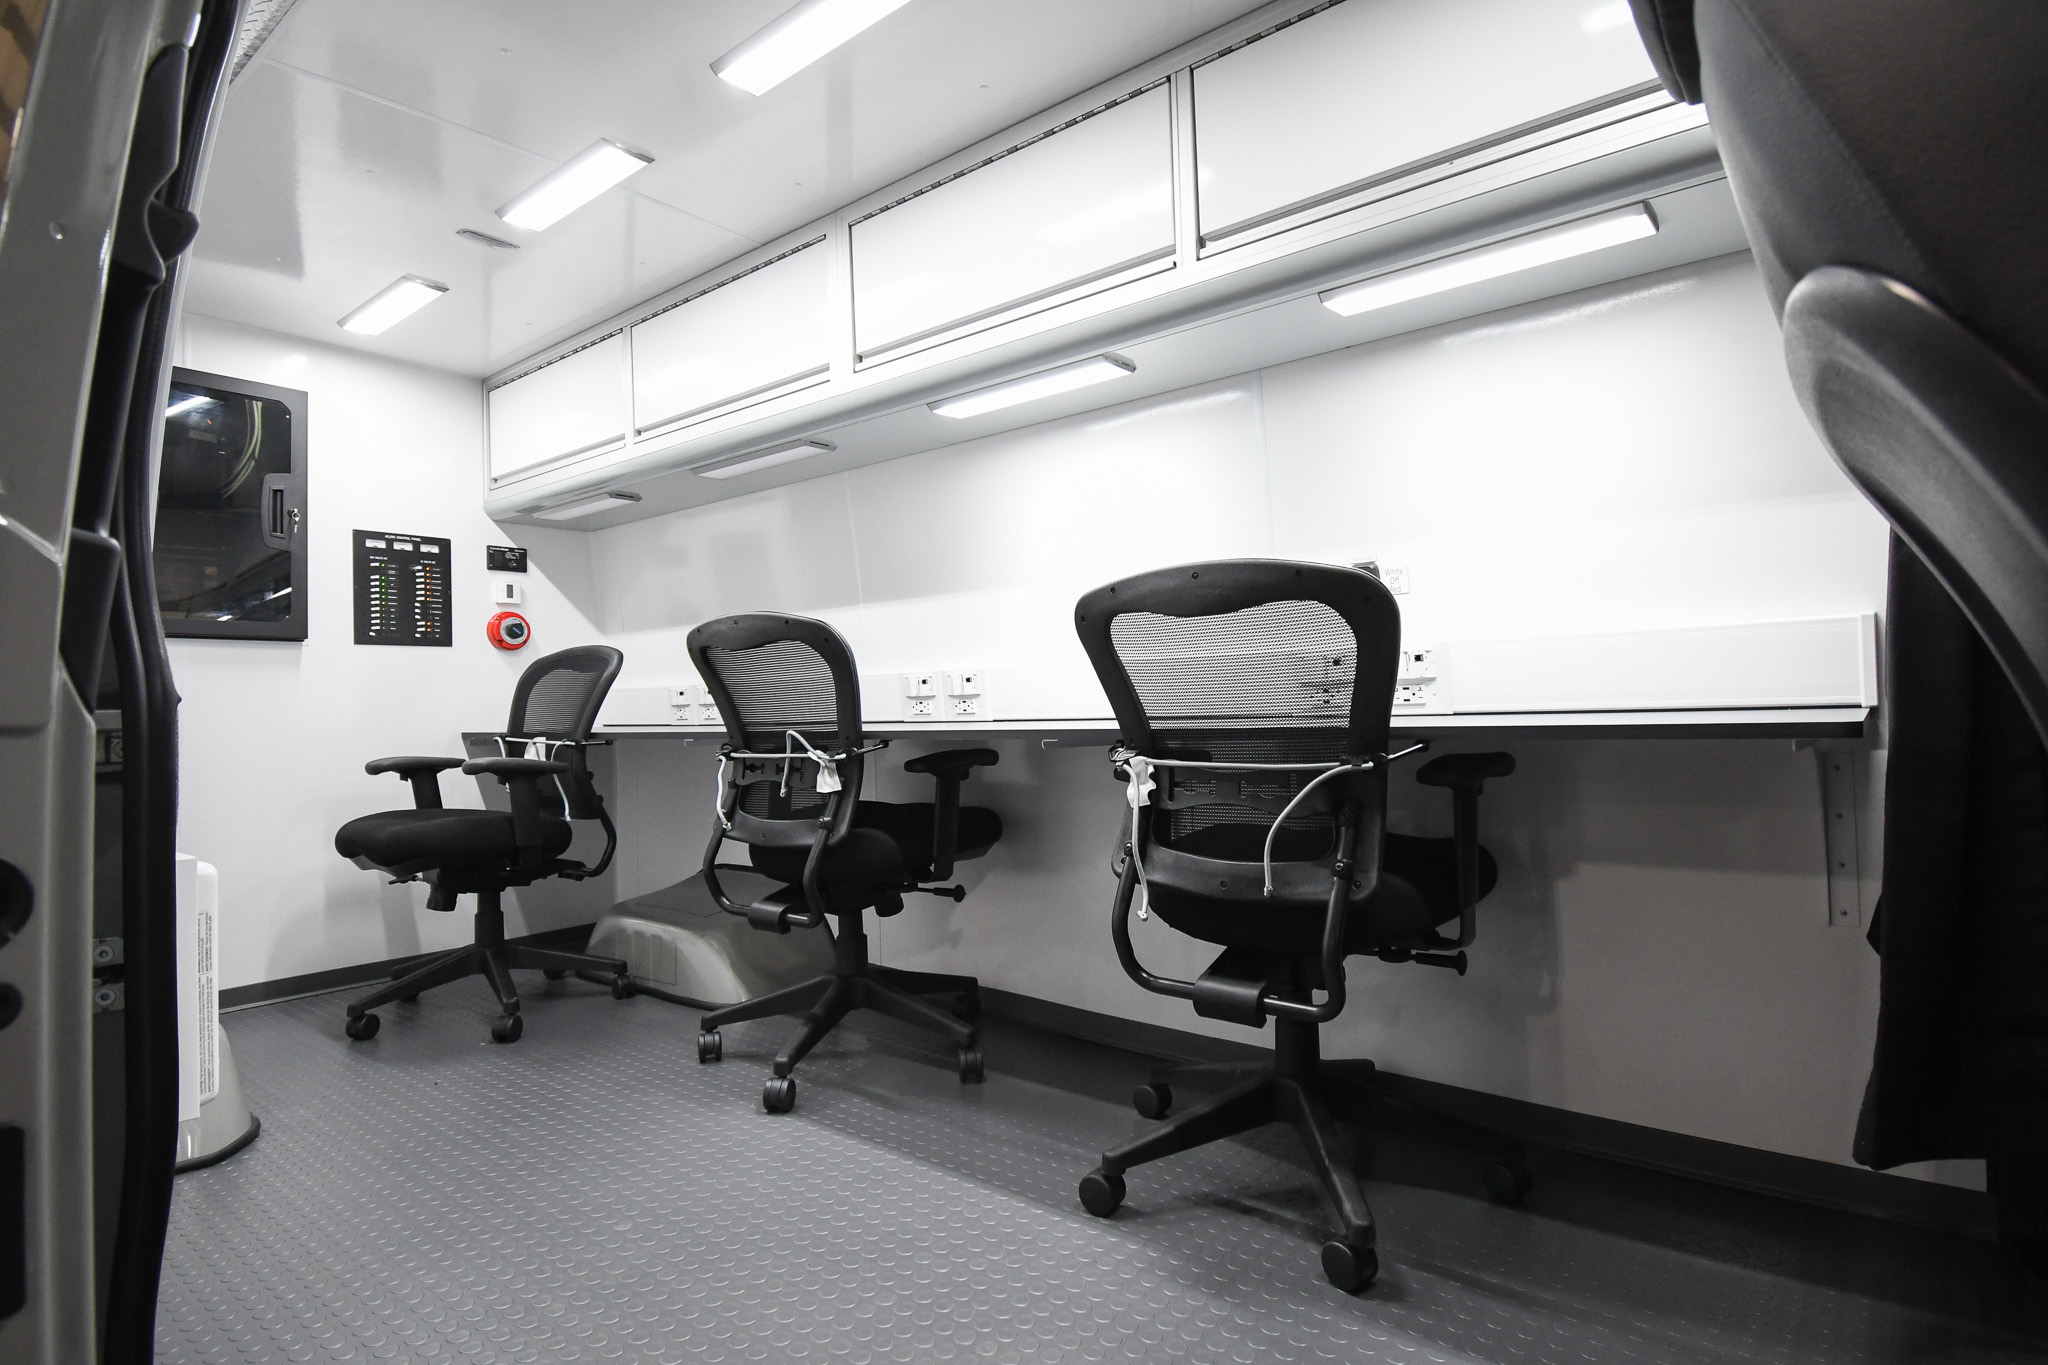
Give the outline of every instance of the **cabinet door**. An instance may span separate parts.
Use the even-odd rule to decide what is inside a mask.
[[[1325,199],[1447,159],[1454,153],[1656,81],[1624,0],[1344,0],[1340,4],[1193,70],[1201,229],[1206,243],[1217,241]]]
[[[821,237],[769,263],[716,286],[632,328],[634,423],[639,433],[788,392],[825,378],[832,350],[827,303],[829,253]]]
[[[160,464],[154,546],[159,611],[166,636],[306,640],[308,632],[306,465],[308,398],[307,393],[178,367],[169,391]]]
[[[1162,84],[853,223],[851,237],[857,349],[864,361],[1025,310],[1114,285],[1137,273],[1170,267],[1174,244],[1169,93]]]
[[[490,472],[494,481],[562,459],[622,444],[626,438],[625,337],[620,332],[489,392]]]

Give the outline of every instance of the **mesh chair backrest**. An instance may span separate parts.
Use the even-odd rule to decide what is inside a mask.
[[[820,750],[838,751],[858,745],[861,729],[858,677],[849,647],[830,625],[807,618],[750,613],[708,622],[690,632],[688,651],[715,700],[734,749],[778,754],[795,747],[786,736],[793,729]],[[747,782],[741,789],[739,810],[759,822],[787,824],[780,834],[807,843],[830,796],[816,790],[817,766],[803,761],[776,767],[776,782]],[[858,758],[837,765],[845,790],[858,794],[861,769]]]
[[[1077,630],[1117,715],[1125,743],[1149,757],[1247,763],[1327,763],[1386,751],[1399,645],[1398,609],[1380,580],[1356,570],[1278,561],[1226,561],[1160,570],[1105,586],[1085,596],[1076,609]],[[1276,814],[1315,774],[1311,772],[1169,775],[1171,802],[1151,823],[1161,846],[1232,860],[1255,859]],[[1274,852],[1284,860],[1315,860],[1331,849],[1334,829],[1328,805],[1312,797],[1283,827]],[[1376,779],[1352,790],[1378,790]]]
[[[622,666],[623,654],[613,647],[592,645],[573,648],[535,659],[523,673],[515,689],[505,733],[509,737],[572,741],[578,744],[587,739],[610,688]],[[559,788],[568,816],[577,819],[600,818],[603,808],[580,747],[565,747],[547,756],[569,764],[571,771],[560,778]],[[515,749],[507,749],[512,757],[524,756]]]
[[[506,731],[510,735],[579,741],[587,739],[603,701],[623,662],[622,652],[607,646],[585,646],[562,651],[535,660],[523,673],[515,689]]]

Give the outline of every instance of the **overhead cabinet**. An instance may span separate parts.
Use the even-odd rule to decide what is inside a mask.
[[[830,251],[822,234],[751,269],[684,298],[635,325],[631,331],[634,423],[639,435],[677,427],[806,388],[827,378],[833,347],[828,305]]]
[[[1156,349],[1103,397],[1131,399],[1170,376],[1182,385],[1305,354],[1303,344],[1349,345],[1362,333],[1320,310],[1270,328],[1256,320],[1337,283],[1572,216],[1691,191],[1720,176],[1703,110],[1674,102],[1656,82],[1623,0],[1304,0],[1289,18],[1251,18],[1205,46],[1176,53],[921,172],[568,342],[544,364],[515,366],[490,393],[492,515],[525,517],[614,490],[641,495],[597,516],[604,525],[958,441],[965,429],[924,409],[930,402],[1091,354]],[[1694,204],[1651,244],[1623,249],[1646,269],[1739,247],[1734,215]],[[1214,324],[1238,339],[1200,357],[1194,330]],[[694,472],[753,453],[765,461],[707,479]],[[1018,407],[1017,423],[1051,409]]]
[[[1321,205],[1350,204],[1378,187],[1393,192],[1432,172],[1464,171],[1489,153],[1500,156],[1569,135],[1667,103],[1623,0],[1342,0],[1192,68],[1200,229],[1206,246],[1249,239]]]
[[[890,358],[1026,313],[1172,267],[1174,248],[1171,103],[1168,85],[1162,81],[926,186],[851,222],[850,236],[856,345],[861,362]]]
[[[495,481],[625,445],[627,435],[626,342],[624,332],[614,332],[490,390],[487,396],[491,477]]]

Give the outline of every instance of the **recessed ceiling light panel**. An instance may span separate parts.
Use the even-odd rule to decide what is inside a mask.
[[[651,163],[653,158],[608,140],[600,140],[500,208],[497,215],[512,226],[534,231],[544,230]]]
[[[518,244],[469,228],[460,228],[455,231],[455,235],[466,240],[498,250],[516,250],[520,249]]]
[[[907,3],[909,0],[804,0],[714,62],[711,69],[716,76],[755,95],[763,94]]]
[[[378,335],[446,293],[449,286],[413,275],[404,275],[338,321],[338,325],[347,331],[362,335]]]

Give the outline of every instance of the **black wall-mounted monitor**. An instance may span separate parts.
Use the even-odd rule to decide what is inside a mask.
[[[166,636],[304,641],[307,637],[306,393],[177,367],[166,404],[154,551],[159,607]]]

